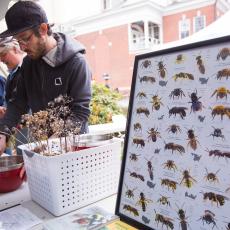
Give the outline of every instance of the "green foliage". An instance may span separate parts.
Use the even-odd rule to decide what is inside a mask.
[[[104,84],[93,83],[92,88],[92,97],[91,101],[90,106],[91,113],[89,119],[89,123],[90,125],[97,124],[101,124],[108,123],[112,121],[112,116],[118,114],[122,114],[122,110],[121,109],[117,104],[117,103],[122,97],[122,95],[116,91],[108,88],[103,85]]]

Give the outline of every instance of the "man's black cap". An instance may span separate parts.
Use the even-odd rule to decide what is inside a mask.
[[[13,36],[19,33],[34,27],[41,24],[42,23],[48,23],[47,17],[45,12],[42,8],[42,7],[35,3],[31,1],[19,1],[16,3],[6,12],[5,19],[7,26],[8,29],[0,34],[0,38],[3,37]]]

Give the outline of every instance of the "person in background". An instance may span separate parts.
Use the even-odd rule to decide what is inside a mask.
[[[0,74],[0,109],[4,104],[4,99],[5,89],[6,79],[2,76]],[[1,116],[1,110],[0,112],[0,118]]]
[[[20,121],[21,115],[27,113],[30,108],[33,113],[47,108],[49,102],[60,95],[66,95],[73,98],[73,103],[72,110],[76,117],[76,120],[82,122],[81,133],[84,133],[88,131],[87,123],[90,112],[89,105],[91,98],[91,71],[84,57],[85,49],[79,42],[61,33],[53,33],[45,12],[41,6],[31,1],[18,1],[6,12],[5,19],[7,26],[7,30],[0,34],[1,38],[12,36],[18,41],[20,48],[28,54],[24,59],[20,71],[21,75],[18,82],[15,101],[8,103],[6,112],[4,116],[0,121],[0,154],[3,152],[6,146],[7,137],[4,133],[6,126],[10,128],[13,127]]]
[[[18,80],[20,76],[20,68],[22,64],[25,53],[20,49],[19,44],[16,39],[14,39],[11,37],[6,37],[8,38],[4,38],[0,39],[0,61],[4,63],[7,67],[9,72],[9,74],[7,77],[5,91],[5,104],[4,106],[0,106],[0,118],[3,118],[4,115],[6,110],[7,104],[14,101],[16,98],[17,86]],[[23,135],[26,135],[26,130],[22,130],[22,136],[20,132],[16,135],[16,139],[20,141],[20,143],[19,144],[16,140],[16,146],[20,144],[21,142],[25,142],[26,141]],[[13,145],[8,148],[7,147],[6,152],[7,154],[11,154],[14,147]],[[21,152],[18,148],[17,151],[20,155],[22,153]],[[9,145],[14,144],[9,142]]]

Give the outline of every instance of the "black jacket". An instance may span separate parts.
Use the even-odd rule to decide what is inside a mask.
[[[30,108],[33,113],[45,109],[48,103],[61,94],[71,96],[73,99],[73,110],[78,120],[83,121],[82,133],[87,131],[87,121],[90,113],[89,106],[91,95],[91,72],[87,63],[83,55],[85,51],[84,47],[79,42],[60,33],[55,33],[54,37],[57,41],[57,50],[52,61],[54,67],[46,63],[43,59],[33,60],[28,57],[25,57],[20,71],[21,75],[18,81],[17,94],[17,98],[13,101],[8,103],[7,107],[7,111],[3,119],[0,120],[0,130],[3,130],[5,124],[9,127],[13,127],[19,122],[21,115],[27,113]]]

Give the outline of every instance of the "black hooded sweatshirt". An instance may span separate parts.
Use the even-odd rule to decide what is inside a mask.
[[[17,88],[17,97],[13,101],[8,103],[6,113],[3,119],[0,120],[0,131],[4,131],[4,127],[6,126],[10,128],[16,126],[21,119],[21,115],[27,113],[30,108],[33,113],[47,108],[48,102],[52,101],[61,94],[71,96],[73,99],[73,110],[78,120],[83,122],[81,133],[87,132],[87,121],[90,113],[89,106],[91,95],[91,72],[87,63],[83,55],[85,51],[84,47],[77,41],[61,33],[54,33],[53,35],[57,42],[57,47],[56,52],[52,57],[52,61],[50,58],[50,64],[48,64],[43,59],[33,60],[28,57],[25,57],[20,71],[21,75],[19,78]]]

